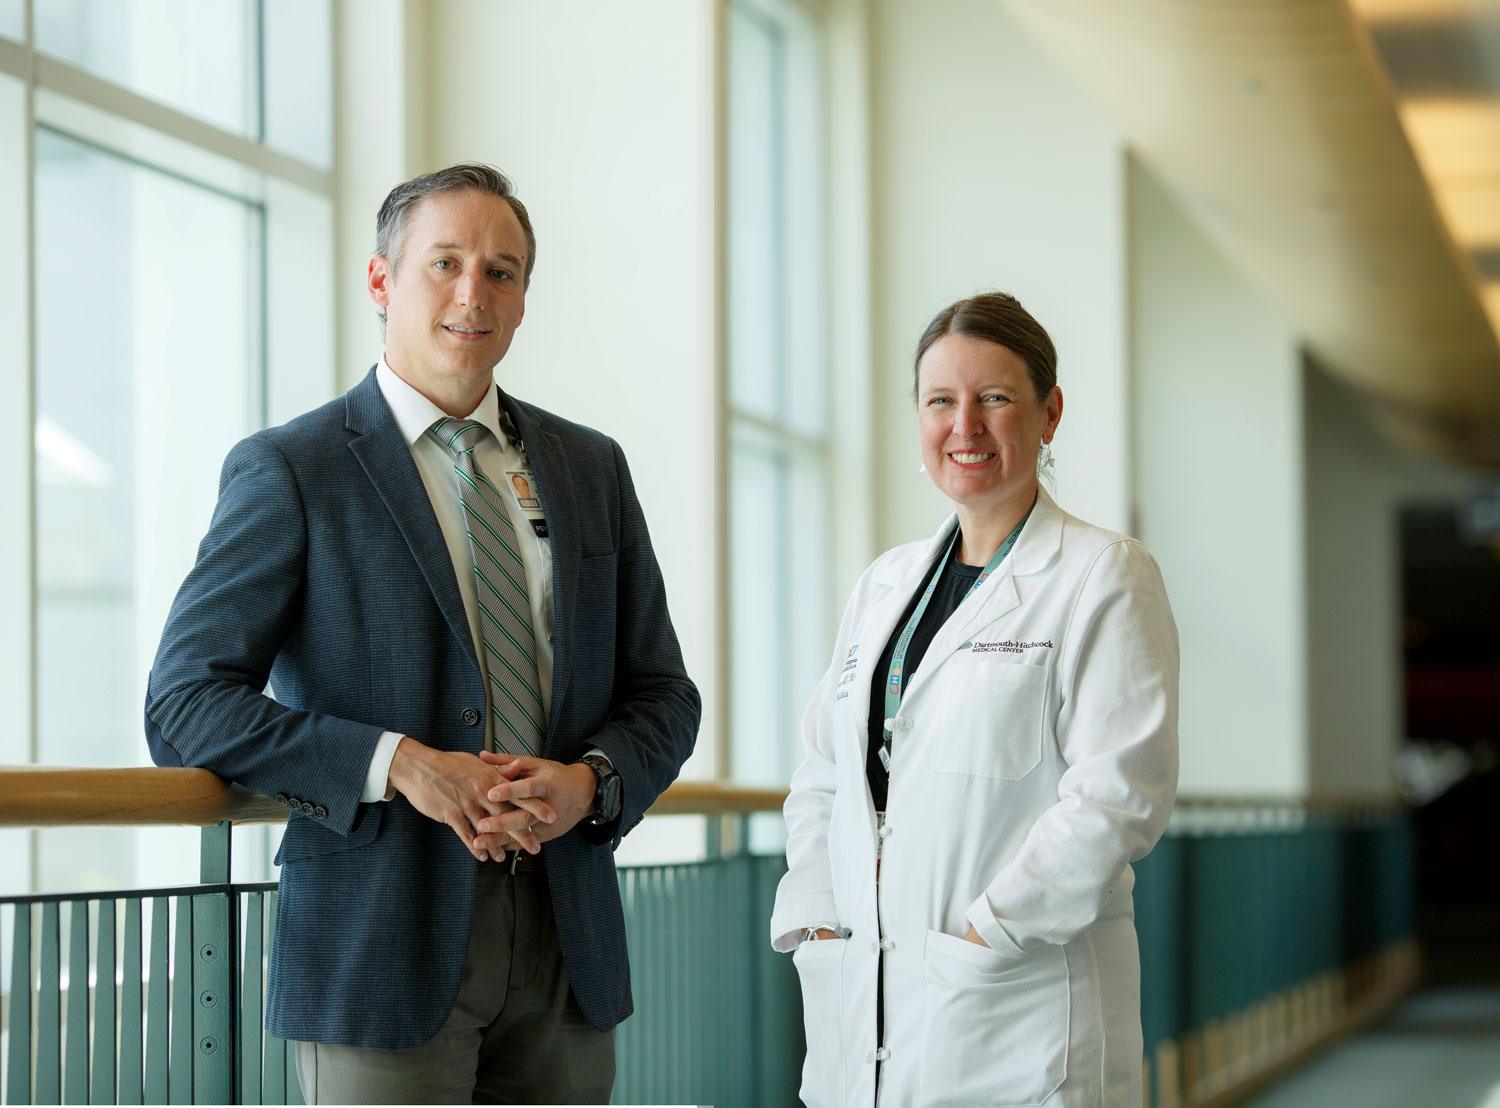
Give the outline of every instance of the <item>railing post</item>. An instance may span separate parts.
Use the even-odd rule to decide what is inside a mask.
[[[231,825],[227,821],[203,827],[200,844],[200,883],[207,885],[228,884],[230,880],[231,848]]]
[[[724,816],[715,814],[705,816],[705,854],[707,859],[716,860],[724,857]]]
[[[191,896],[193,950],[192,954],[193,1102],[200,1104],[229,1104],[235,1100],[235,1038],[234,1031],[235,991],[234,985],[237,944],[235,897],[231,891]],[[225,821],[202,831],[200,879],[204,885],[227,885],[230,879],[231,825]]]

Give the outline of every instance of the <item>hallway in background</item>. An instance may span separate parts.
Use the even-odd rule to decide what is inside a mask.
[[[1425,991],[1404,1004],[1388,1017],[1331,1049],[1260,1095],[1243,1102],[1242,1108],[1490,1108],[1500,1105],[1500,988],[1456,988]]]

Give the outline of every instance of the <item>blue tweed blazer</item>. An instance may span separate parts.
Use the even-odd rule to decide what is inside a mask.
[[[421,815],[403,799],[365,805],[358,799],[381,731],[397,730],[441,749],[476,753],[483,747],[485,698],[481,671],[449,553],[414,462],[372,372],[344,397],[237,444],[224,462],[217,507],[193,569],[173,602],[148,684],[145,731],[157,764],[202,766],[260,793],[298,798],[314,815],[292,814],[281,849],[280,905],[271,958],[266,1029],[283,1038],[389,1049],[411,1048],[432,1038],[449,1014],[458,990],[472,918],[476,864],[452,830]],[[592,1025],[607,1030],[632,1012],[625,934],[612,849],[676,775],[693,748],[701,711],[669,618],[663,583],[622,451],[612,439],[502,394],[535,475],[554,550],[555,662],[545,757],[572,763],[594,745],[606,752],[624,781],[624,811],[613,843],[591,844],[575,831],[543,847],[555,920],[577,1000]]]

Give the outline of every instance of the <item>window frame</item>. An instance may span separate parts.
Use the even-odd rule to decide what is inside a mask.
[[[339,171],[338,118],[334,98],[338,72],[336,0],[328,0],[333,30],[326,61],[331,133],[325,167],[265,145],[266,0],[247,0],[247,11],[258,68],[253,137],[229,131],[40,51],[36,45],[35,0],[22,0],[22,39],[0,37],[0,151],[19,153],[0,174],[0,256],[0,291],[16,292],[0,298],[0,351],[13,403],[0,428],[10,478],[0,494],[0,509],[20,523],[0,543],[0,624],[11,630],[0,663],[0,694],[9,709],[5,739],[0,740],[0,762],[36,764],[40,753],[38,497],[35,433],[38,417],[37,260],[37,134],[44,130],[126,162],[246,204],[255,213],[250,276],[259,289],[247,311],[252,337],[249,351],[252,421],[259,427],[306,409],[312,396],[331,397],[337,387],[339,328],[326,326],[339,307],[333,281]],[[278,358],[305,340],[308,330],[285,306],[313,288],[326,298],[324,356],[315,350],[306,357],[314,372],[277,371]],[[25,889],[34,890],[40,877],[37,829],[2,833],[25,837]],[[269,833],[248,844],[251,858],[269,868],[271,846]],[[316,263],[309,274],[289,272],[310,256]],[[289,291],[276,291],[280,269],[287,269]],[[279,264],[293,241],[296,266]]]
[[[798,637],[790,627],[797,588],[793,579],[808,520],[796,517],[790,493],[798,466],[815,472],[816,496],[831,506],[838,420],[831,404],[834,382],[829,347],[831,213],[828,204],[830,171],[824,138],[830,93],[827,5],[806,0],[727,0],[725,11],[723,164],[725,177],[723,256],[725,352],[721,364],[724,533],[722,571],[725,584],[724,746],[720,771],[723,778],[760,785],[786,782],[796,765],[796,721],[812,683],[793,678],[797,663],[785,656],[775,668],[769,661],[761,673],[783,687],[785,718],[770,719],[774,749],[774,781],[745,778],[740,770],[743,734],[735,734],[741,698],[746,695],[733,658],[739,630],[735,613],[734,472],[740,451],[776,457],[780,466],[776,510],[781,542],[770,570],[779,648],[788,652]],[[779,87],[772,89],[777,166],[775,172],[773,268],[783,272],[791,263],[793,228],[814,227],[810,287],[813,303],[800,320],[790,294],[779,295],[773,313],[777,332],[770,341],[778,363],[770,414],[736,404],[734,334],[736,306],[732,233],[733,82],[731,37],[736,11],[787,36],[801,37],[778,67]],[[822,552],[817,565],[799,569],[818,578],[817,601],[803,617],[817,624],[822,638],[811,651],[819,660],[814,681],[834,632],[826,616],[835,609],[831,596],[836,545],[831,510],[814,522],[822,529],[813,545]],[[816,432],[801,424],[788,392],[795,393],[790,376],[799,363],[819,369]],[[816,100],[800,122],[810,133],[789,136],[786,120],[793,112],[794,89]],[[799,341],[809,348],[800,359],[791,352]]]

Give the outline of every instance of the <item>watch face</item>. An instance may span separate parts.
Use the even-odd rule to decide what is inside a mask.
[[[617,772],[604,759],[593,756],[586,756],[583,760],[597,774],[594,821],[598,823],[609,823],[619,816],[622,805],[622,782]]]
[[[599,814],[608,822],[619,816],[622,800],[622,786],[618,774],[611,772],[602,782],[603,787]]]

